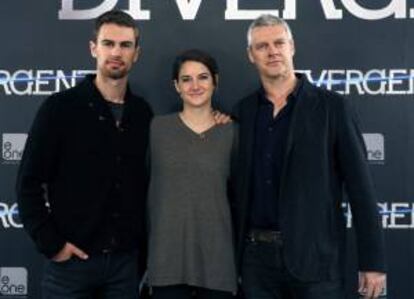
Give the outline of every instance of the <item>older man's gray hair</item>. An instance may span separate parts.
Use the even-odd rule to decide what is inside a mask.
[[[250,25],[247,32],[247,43],[249,48],[251,46],[252,38],[252,32],[255,28],[269,26],[273,26],[280,25],[284,27],[287,33],[290,40],[294,39],[293,38],[293,35],[291,30],[287,22],[283,19],[279,17],[269,14],[263,14],[253,21]]]

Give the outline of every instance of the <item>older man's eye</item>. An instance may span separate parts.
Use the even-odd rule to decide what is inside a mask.
[[[265,50],[267,48],[267,44],[257,44],[255,48],[257,49],[255,50]]]
[[[280,41],[275,42],[275,46],[280,47],[284,46],[286,43],[286,41],[282,40]]]

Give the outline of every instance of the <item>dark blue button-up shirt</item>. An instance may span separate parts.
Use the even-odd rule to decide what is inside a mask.
[[[303,82],[299,77],[296,86],[292,93],[288,96],[287,103],[277,115],[273,118],[273,103],[267,99],[263,87],[259,93],[259,107],[256,115],[255,132],[255,138],[253,162],[253,195],[251,219],[251,228],[258,229],[280,230],[278,221],[279,193],[280,180],[283,167],[285,150],[291,116]]]

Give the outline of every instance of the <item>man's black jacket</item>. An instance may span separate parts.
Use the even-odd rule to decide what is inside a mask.
[[[314,86],[302,78],[303,84],[293,111],[289,128],[280,185],[279,202],[279,221],[284,240],[284,257],[287,267],[292,274],[305,281],[313,281],[338,277],[343,256],[345,231],[344,212],[341,206],[343,199],[343,188],[347,191],[355,225],[358,249],[359,267],[360,271],[384,271],[384,247],[373,185],[366,161],[366,153],[362,137],[349,102],[341,96]],[[255,117],[258,106],[258,91],[240,101],[235,109],[234,114],[239,123],[239,152],[233,173],[235,188],[234,213],[239,266],[242,258],[245,238],[249,226],[252,185],[252,161],[255,137]]]
[[[121,124],[117,128],[112,112],[93,83],[93,77],[89,76],[77,86],[49,97],[41,106],[31,128],[20,167],[17,182],[17,189],[19,213],[24,226],[36,244],[39,251],[49,257],[54,256],[63,246],[65,242],[71,242],[89,254],[98,252],[108,246],[115,250],[128,250],[145,249],[145,206],[148,178],[145,162],[149,133],[149,125],[152,115],[149,105],[142,99],[127,92]]]

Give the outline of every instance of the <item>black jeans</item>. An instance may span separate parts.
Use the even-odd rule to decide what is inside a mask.
[[[193,287],[186,285],[172,285],[174,286],[157,287],[153,287],[153,292],[152,299],[196,299],[194,298],[201,299],[234,299],[234,298],[231,292],[227,292],[223,291],[207,289],[205,288]]]
[[[258,242],[246,241],[246,247],[244,252],[242,270],[242,288],[246,299],[341,299],[345,298],[345,288],[342,281],[302,282],[291,275],[284,264],[282,253],[283,247],[282,240],[276,242]]]
[[[89,256],[88,260],[82,260],[74,256],[66,262],[59,262],[47,261],[44,274],[42,286],[42,299],[90,299],[94,298],[111,299],[138,299],[139,278],[138,257],[138,252],[132,252],[130,253],[105,253]]]

